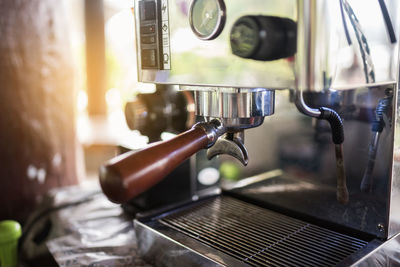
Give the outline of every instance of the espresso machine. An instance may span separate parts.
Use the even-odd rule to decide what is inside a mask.
[[[196,194],[189,200],[140,215],[134,220],[139,249],[146,260],[159,266],[387,266],[400,264],[400,196],[398,100],[399,65],[398,50],[400,3],[396,0],[160,0],[136,0],[134,9],[138,59],[138,77],[141,82],[179,86],[181,91],[193,91],[196,115],[202,120],[187,131],[166,142],[160,142],[138,152],[130,152],[113,159],[100,168],[100,181],[103,191],[112,202],[123,203],[141,194],[159,182],[183,161],[200,150],[206,149],[208,159],[227,154],[248,167],[250,176],[212,193]]]

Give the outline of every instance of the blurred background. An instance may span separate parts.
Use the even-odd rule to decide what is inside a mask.
[[[141,148],[148,142],[148,138],[140,135],[139,131],[130,131],[127,125],[124,114],[124,107],[127,101],[132,100],[137,93],[155,93],[155,86],[151,84],[138,84],[137,77],[133,9],[133,1],[124,0],[114,1],[84,1],[74,0],[66,2],[69,15],[72,24],[71,39],[73,56],[76,63],[76,78],[77,86],[76,102],[77,136],[84,153],[84,165],[85,177],[97,179],[98,168],[100,164],[111,157],[116,155],[117,146],[123,144],[132,148]]]
[[[100,251],[99,239],[107,240],[107,247],[113,246],[131,250],[135,247],[131,219],[125,217],[119,205],[112,204],[101,194],[98,182],[98,169],[101,164],[126,149],[136,149],[144,147],[150,139],[128,128],[124,114],[124,105],[139,93],[155,93],[155,85],[139,85],[137,81],[133,10],[133,0],[0,0],[0,150],[0,203],[0,246],[0,266],[15,266],[17,253],[12,258],[16,258],[10,263],[6,263],[4,250],[16,252],[17,241],[19,237],[19,266],[49,266],[56,265],[49,253],[65,249],[65,264],[69,262],[72,241],[79,249],[74,254],[74,261],[83,264],[93,255],[97,259],[96,251],[79,256],[82,247]],[[53,247],[48,247],[45,241],[65,235],[65,240],[53,243]],[[103,236],[98,236],[92,231],[94,222],[100,224],[96,227]],[[126,240],[113,240],[123,230]],[[78,235],[71,237],[73,231],[85,233],[83,239]],[[1,243],[11,236],[15,239],[12,243]],[[130,256],[129,262],[136,260]],[[59,264],[64,262],[57,258]]]
[[[148,138],[140,135],[138,131],[130,131],[126,125],[123,109],[125,103],[139,92],[155,92],[155,87],[151,85],[138,85],[137,79],[133,16],[132,11],[133,1],[123,0],[14,1],[2,0],[0,4],[0,78],[2,86],[0,94],[0,147],[3,152],[1,156],[0,186],[3,191],[1,198],[0,219],[14,219],[24,222],[44,193],[53,188],[81,183],[88,179],[97,179],[97,171],[100,164],[116,154],[118,145],[127,144],[132,148],[141,148],[148,142]]]

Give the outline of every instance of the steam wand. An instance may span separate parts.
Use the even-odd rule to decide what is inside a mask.
[[[379,143],[380,136],[385,126],[386,126],[384,118],[384,114],[385,114],[391,109],[391,105],[393,96],[393,92],[391,88],[390,88],[385,91],[386,97],[379,100],[378,104],[375,111],[376,117],[372,124],[372,130],[373,134],[370,142],[368,154],[368,162],[361,182],[360,189],[363,192],[367,192],[371,193],[373,188],[373,178],[372,174],[374,169],[376,157],[377,152]]]
[[[337,199],[340,203],[344,204],[348,203],[349,197],[346,181],[345,169],[344,162],[343,152],[344,132],[342,119],[340,117],[337,112],[329,108],[323,107],[316,109],[310,107],[304,102],[303,93],[301,90],[296,90],[295,104],[298,110],[302,113],[308,116],[316,118],[321,119],[327,120],[330,124],[332,133],[332,139],[335,146],[336,163],[337,179]]]

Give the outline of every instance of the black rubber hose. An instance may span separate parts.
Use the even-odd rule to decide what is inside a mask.
[[[385,0],[378,0],[381,10],[385,23],[388,33],[391,43],[395,43],[397,42],[395,33],[393,27],[391,19],[386,5],[384,1]]]
[[[344,132],[343,123],[341,118],[336,111],[333,110],[329,108],[323,107],[322,107],[318,109],[320,110],[321,114],[321,115],[317,118],[326,120],[330,123],[332,135],[332,140],[334,144],[342,144],[344,141]]]
[[[344,17],[344,13],[343,0],[338,0],[340,1],[340,5],[342,21],[345,33],[346,38],[349,46],[350,45],[352,44],[352,43],[349,32],[345,16]]]

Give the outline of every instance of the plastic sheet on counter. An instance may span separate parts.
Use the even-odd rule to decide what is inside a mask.
[[[102,194],[97,184],[93,184],[88,187],[80,186],[69,187],[51,191],[44,202],[43,207],[34,213],[31,223],[31,230],[27,233],[24,243],[24,250],[29,252],[37,249],[35,242],[36,234],[46,223],[51,226],[45,244],[56,261],[61,266],[150,266],[143,261],[138,254],[136,240],[132,218],[124,213],[120,205],[113,204]]]

